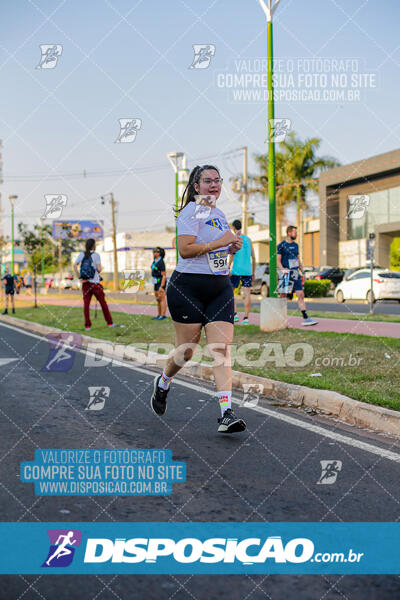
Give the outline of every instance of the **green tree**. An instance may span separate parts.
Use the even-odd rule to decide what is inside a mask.
[[[6,251],[6,246],[9,240],[9,238],[1,235],[0,238],[0,275],[3,275],[5,267],[4,262],[4,255]]]
[[[321,144],[321,138],[309,138],[304,141],[297,137],[294,132],[290,132],[284,141],[280,143],[275,157],[277,230],[278,236],[280,236],[281,224],[286,206],[295,201],[297,205],[298,228],[300,229],[302,211],[306,205],[306,195],[308,190],[318,190],[318,177],[322,171],[335,167],[341,164],[335,158],[328,156],[319,156],[317,152]],[[248,178],[255,186],[249,190],[250,195],[260,193],[267,197],[268,191],[268,154],[255,154],[254,158],[260,172]]]
[[[24,250],[26,254],[28,269],[39,271],[41,267],[42,245],[43,243],[44,261],[44,268],[46,273],[57,271],[59,267],[58,260],[58,253],[53,242],[51,240],[52,229],[50,225],[42,225],[34,224],[33,229],[29,229],[27,225],[21,222],[18,226],[19,240],[15,242],[17,246],[21,246]],[[77,241],[69,238],[61,242],[62,267],[70,267],[71,253],[77,249]]]
[[[308,190],[317,190],[319,184],[317,179],[322,171],[339,166],[339,161],[332,157],[328,156],[318,156],[317,153],[321,144],[322,140],[316,137],[307,139],[303,142],[294,132],[290,132],[280,146],[285,158],[285,174],[286,192],[287,202],[296,199],[297,207],[297,228],[301,231],[302,216],[302,212],[306,205],[306,194]]]

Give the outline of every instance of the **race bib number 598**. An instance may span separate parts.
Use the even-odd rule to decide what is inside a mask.
[[[227,270],[227,264],[228,254],[227,250],[218,250],[216,251],[212,251],[207,254],[208,262],[211,269],[213,273],[219,273]]]

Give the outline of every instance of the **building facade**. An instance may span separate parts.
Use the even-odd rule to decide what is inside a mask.
[[[371,233],[375,233],[375,263],[383,267],[390,267],[390,245],[395,237],[400,237],[400,149],[330,170],[320,174],[320,242],[321,264],[351,268],[366,266],[366,256],[367,240]]]
[[[126,270],[143,270],[149,274],[151,265],[153,261],[153,248],[157,246],[164,248],[166,254],[164,260],[168,276],[174,270],[176,261],[173,243],[174,234],[167,232],[142,232],[138,233],[122,232],[116,235],[117,247],[118,270],[121,273]],[[113,241],[111,235],[96,243],[96,250],[100,255],[104,273],[113,273]]]

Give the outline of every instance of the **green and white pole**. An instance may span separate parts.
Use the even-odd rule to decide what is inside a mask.
[[[16,195],[10,195],[9,198],[11,206],[11,273],[14,277],[15,272],[14,269],[14,202],[17,200],[18,196]]]
[[[179,205],[179,199],[180,193],[179,193],[181,181],[180,180],[180,171],[186,171],[186,155],[182,152],[176,152],[172,153],[168,153],[167,157],[171,165],[175,172],[175,208],[177,212]],[[176,259],[176,263],[178,263],[179,255],[177,241],[177,225],[175,219],[175,237]]]
[[[277,260],[276,211],[276,189],[275,166],[275,146],[273,125],[274,115],[273,76],[273,32],[272,17],[280,1],[281,0],[266,0],[268,4],[262,0],[258,0],[267,18],[267,53],[268,75],[267,79],[268,83],[268,189],[269,211],[269,239],[270,293],[270,297],[277,297]]]
[[[175,213],[176,215],[179,207],[179,172],[177,168],[175,175],[175,209],[176,211]],[[179,256],[177,238],[178,237],[177,232],[177,220],[175,220],[175,237],[176,259],[176,264],[178,264]]]

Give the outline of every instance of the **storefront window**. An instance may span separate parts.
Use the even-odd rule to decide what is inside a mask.
[[[370,201],[362,217],[348,219],[348,240],[366,238],[368,234],[374,232],[375,226],[386,223],[400,221],[400,187],[369,193]]]

